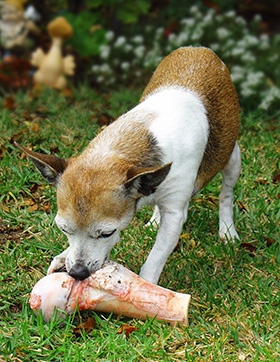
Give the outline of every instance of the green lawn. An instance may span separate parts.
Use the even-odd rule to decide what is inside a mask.
[[[140,91],[124,90],[102,95],[83,86],[73,92],[73,97],[66,97],[51,91],[45,91],[38,97],[33,98],[25,92],[1,98],[0,145],[0,244],[1,250],[0,259],[0,361],[214,361],[280,361],[280,295],[279,291],[280,275],[279,225],[280,213],[280,169],[279,114],[271,117],[254,112],[244,112],[239,143],[242,151],[242,173],[235,191],[235,221],[241,240],[234,245],[221,243],[218,237],[218,199],[221,177],[217,176],[191,204],[188,219],[177,247],[168,260],[160,280],[160,285],[177,291],[190,293],[192,297],[188,327],[172,327],[167,324],[152,320],[146,322],[89,311],[69,317],[62,325],[58,320],[43,324],[42,317],[35,317],[28,304],[29,295],[33,285],[46,274],[47,268],[53,257],[63,250],[68,242],[55,226],[54,219],[56,211],[55,190],[44,181],[31,164],[13,144],[13,140],[40,152],[51,152],[64,157],[79,154],[95,134],[110,121],[136,104],[140,95]],[[132,224],[122,233],[122,240],[112,252],[112,258],[137,272],[148,254],[156,235],[143,227],[151,215],[152,209],[143,209],[136,217]],[[75,327],[93,317],[97,323],[93,329],[77,334]],[[127,336],[117,333],[124,323],[135,327],[135,331]]]

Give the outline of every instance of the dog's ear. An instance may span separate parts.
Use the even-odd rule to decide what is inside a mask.
[[[47,179],[47,181],[52,184],[56,183],[58,176],[62,174],[70,160],[60,158],[53,155],[48,155],[35,152],[28,149],[22,146],[15,142],[15,145],[23,151],[34,164],[43,177]]]
[[[170,170],[172,163],[170,163],[160,167],[145,168],[139,167],[133,167],[127,171],[127,180],[124,184],[126,190],[132,195],[136,198],[143,196],[148,196],[156,191],[157,188],[160,184],[167,176]]]

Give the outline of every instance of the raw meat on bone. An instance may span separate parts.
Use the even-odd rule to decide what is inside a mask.
[[[37,314],[41,309],[45,321],[51,320],[56,307],[57,309],[57,314],[63,317],[65,313],[71,314],[75,311],[76,307],[80,310],[90,309],[97,311],[119,314],[129,317],[136,318],[145,318],[149,317],[167,321],[174,325],[178,322],[188,324],[188,310],[191,296],[188,294],[178,293],[161,287],[148,282],[143,279],[123,266],[112,261],[108,261],[103,267],[86,279],[82,281],[78,281],[74,279],[66,273],[53,273],[41,279],[33,288],[29,302],[31,307]]]

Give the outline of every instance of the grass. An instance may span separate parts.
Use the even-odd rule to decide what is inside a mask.
[[[52,258],[65,248],[67,241],[55,226],[54,217],[56,212],[55,191],[41,177],[30,163],[13,144],[14,140],[37,151],[52,152],[64,157],[79,154],[93,136],[108,122],[135,105],[141,92],[122,89],[118,92],[102,95],[83,86],[74,91],[72,97],[66,97],[51,91],[45,91],[38,97],[31,97],[27,92],[4,96],[0,102],[2,107],[0,126],[0,214],[0,302],[0,360],[7,361],[237,361],[280,361],[280,324],[279,320],[280,302],[279,284],[280,280],[279,221],[280,217],[279,158],[279,115],[265,117],[255,112],[243,113],[241,132],[239,143],[242,151],[242,173],[235,191],[235,221],[241,240],[234,245],[221,243],[217,235],[218,223],[218,199],[221,179],[218,175],[190,205],[189,215],[177,247],[168,260],[160,280],[162,286],[192,295],[188,327],[173,327],[154,320],[142,321],[87,311],[68,317],[63,324],[55,320],[46,324],[29,309],[28,300],[32,286],[44,275]],[[122,242],[113,249],[112,258],[137,272],[147,256],[155,238],[155,233],[142,228],[151,215],[152,210],[148,208],[139,212],[133,222],[122,234]],[[95,328],[77,335],[75,327],[93,316],[96,322]],[[124,323],[136,327],[135,331],[128,336],[116,333]]]

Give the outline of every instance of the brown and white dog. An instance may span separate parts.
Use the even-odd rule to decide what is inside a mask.
[[[51,273],[65,265],[69,275],[82,280],[101,267],[110,254],[111,249],[119,240],[119,234],[132,220],[136,211],[144,205],[154,205],[155,209],[150,224],[159,226],[155,243],[146,261],[142,267],[140,275],[151,282],[157,283],[166,261],[176,245],[186,218],[190,198],[196,194],[221,170],[223,178],[220,197],[219,224],[220,237],[225,241],[238,237],[233,220],[233,190],[240,173],[241,162],[239,146],[236,142],[239,131],[240,118],[238,98],[227,68],[221,60],[209,49],[202,47],[183,47],[173,52],[160,63],[145,90],[137,106],[119,118],[91,141],[87,148],[77,158],[63,159],[50,155],[42,155],[19,146],[29,157],[44,177],[51,183],[56,184],[58,210],[55,220],[61,231],[67,235],[70,247],[54,258],[47,273]]]

